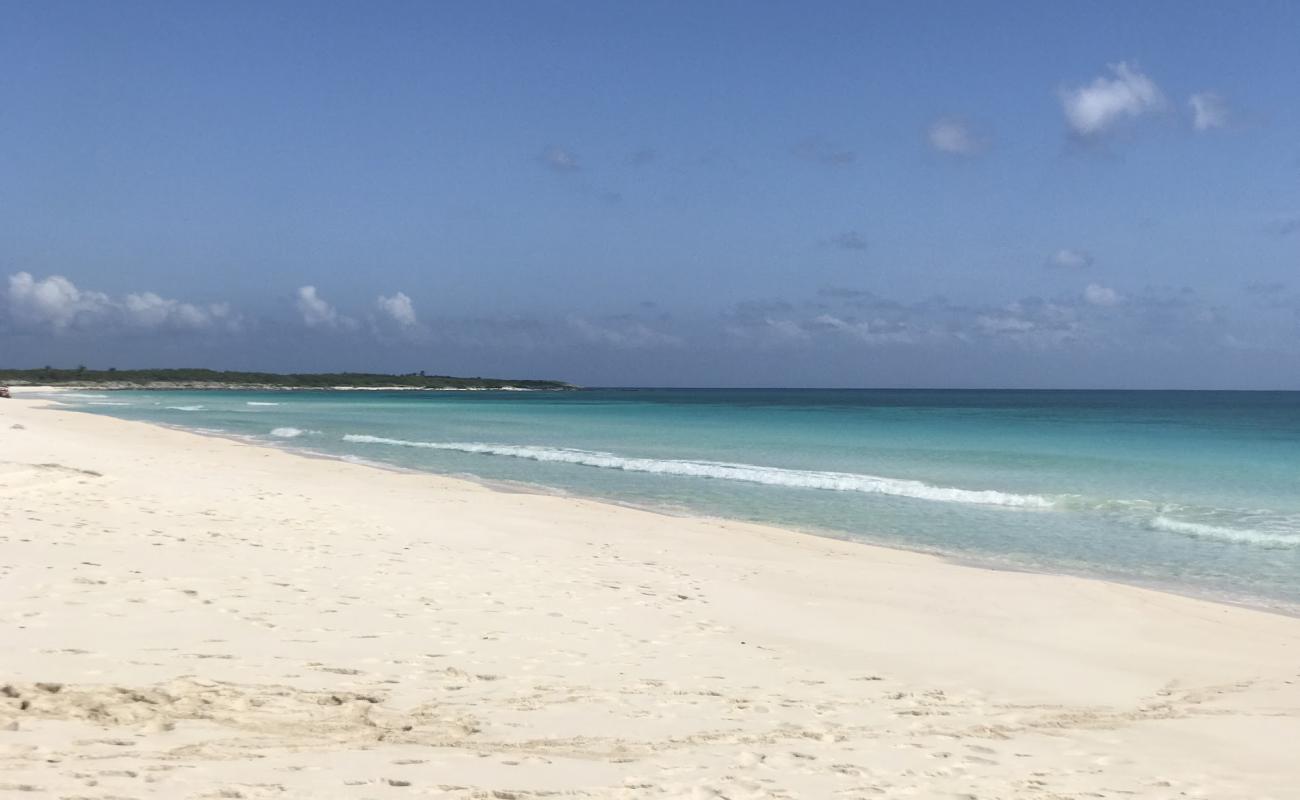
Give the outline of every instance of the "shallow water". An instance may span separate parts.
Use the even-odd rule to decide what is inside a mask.
[[[257,438],[269,443],[423,470],[547,486],[583,495],[670,509],[745,519],[949,554],[997,565],[1090,574],[1291,608],[1300,606],[1300,393],[801,390],[641,390],[557,392],[83,392],[59,395],[85,411]]]

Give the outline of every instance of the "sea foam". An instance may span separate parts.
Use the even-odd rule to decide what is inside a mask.
[[[1246,528],[1237,528],[1180,520],[1161,515],[1151,520],[1150,527],[1155,530],[1206,539],[1213,539],[1222,541],[1282,548],[1300,547],[1300,533],[1286,533]]]
[[[625,457],[610,453],[561,448],[454,442],[419,442],[356,434],[343,435],[344,441],[511,457],[543,462],[562,463],[633,472],[707,478],[780,486],[887,495],[927,500],[1017,508],[1051,508],[1052,501],[1042,496],[936,486],[919,481],[850,473],[799,470],[721,462]]]
[[[251,401],[247,401],[245,405],[252,406],[277,406],[281,404],[277,402]]]
[[[190,412],[204,410],[204,405],[187,405],[185,406],[165,406],[169,410],[173,410]]]
[[[320,431],[305,430],[293,427],[278,427],[270,430],[270,435],[282,438],[295,438],[307,434],[316,434]]]

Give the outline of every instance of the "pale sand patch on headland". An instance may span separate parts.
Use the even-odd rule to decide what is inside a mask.
[[[730,522],[674,517],[565,497],[499,492],[466,481],[381,470],[130,422],[46,408],[19,398],[0,408],[0,796],[156,798],[610,797],[843,798],[1292,798],[1300,796],[1300,620],[1093,580],[972,568],[925,556]]]

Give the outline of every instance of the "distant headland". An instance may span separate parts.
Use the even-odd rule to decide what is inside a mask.
[[[45,367],[40,369],[0,370],[0,384],[67,387],[71,388],[177,390],[466,390],[555,391],[572,390],[578,388],[562,381],[427,375],[423,372],[404,374],[358,373],[289,373],[247,372],[181,368],[164,369],[94,370],[85,368],[63,369]]]

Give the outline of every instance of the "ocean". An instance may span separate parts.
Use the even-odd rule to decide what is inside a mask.
[[[773,524],[807,532],[931,552],[993,567],[1088,575],[1294,612],[1300,609],[1300,392],[1232,392],[594,389],[571,392],[72,392],[58,398],[88,412],[159,423],[333,456],[626,503],[673,513],[703,514]]]

